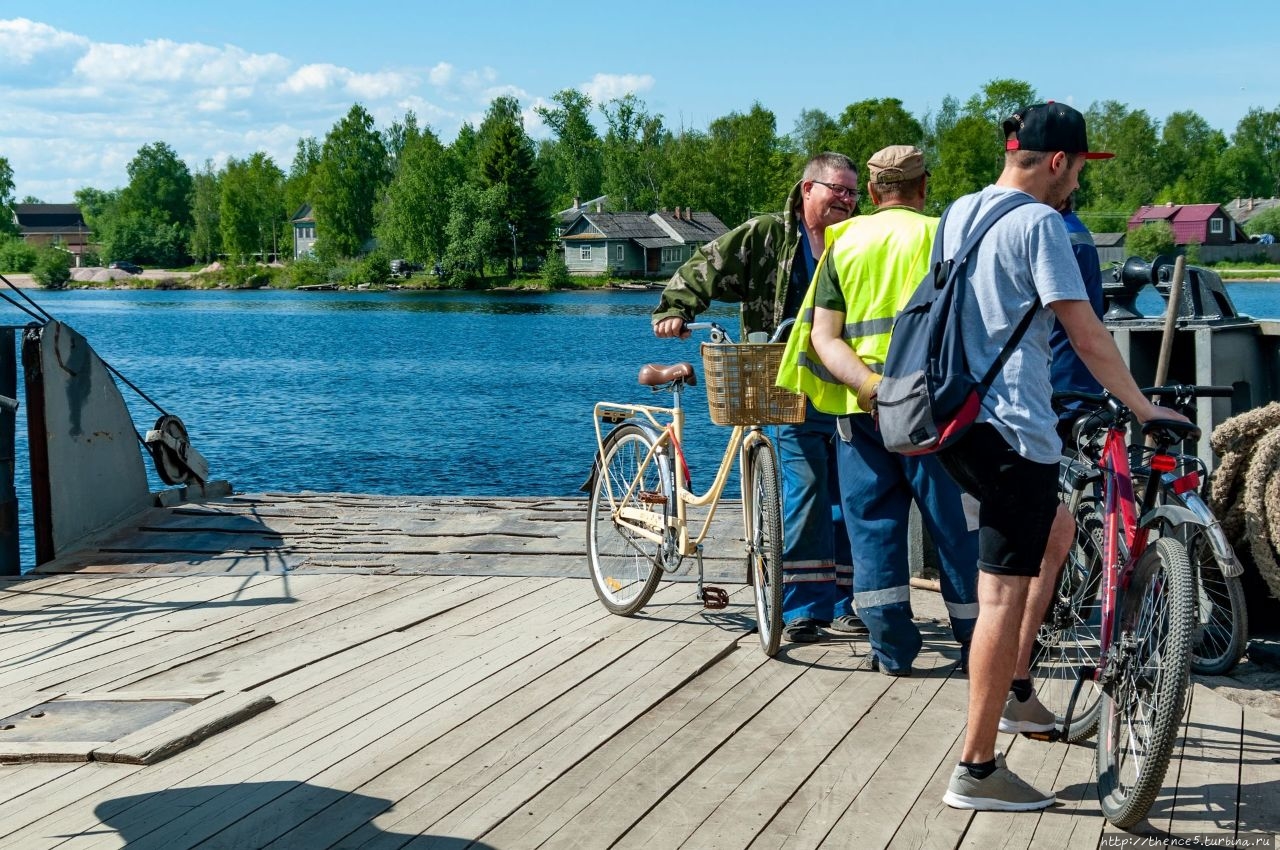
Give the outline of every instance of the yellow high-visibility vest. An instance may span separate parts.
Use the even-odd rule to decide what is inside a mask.
[[[805,393],[816,409],[838,415],[863,412],[857,403],[856,390],[837,380],[821,362],[811,344],[817,277],[830,262],[839,280],[846,307],[843,337],[856,354],[874,371],[879,371],[886,357],[894,320],[927,271],[938,219],[905,207],[888,207],[867,216],[856,217],[826,229],[826,248],[804,299],[785,351],[776,385]]]

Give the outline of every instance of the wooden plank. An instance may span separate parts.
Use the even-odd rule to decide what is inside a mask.
[[[1193,685],[1184,719],[1183,733],[1170,766],[1166,784],[1174,788],[1174,799],[1167,821],[1158,824],[1172,835],[1234,835],[1236,829],[1243,712],[1242,707],[1223,699],[1202,685]]]
[[[608,846],[664,797],[671,786],[685,777],[805,672],[799,665],[770,664],[757,652],[735,664],[739,651],[688,687],[693,689],[687,696],[683,691],[658,705],[631,727],[583,760],[556,783],[480,837],[497,847],[516,842],[518,832],[526,837],[520,843],[546,842],[549,846]],[[445,835],[455,832],[448,819],[440,824]],[[724,676],[713,676],[719,667],[725,667]]]
[[[990,847],[1013,848],[1025,848],[1031,846],[1032,839],[1041,820],[1057,817],[1056,806],[1044,812],[976,812],[959,848],[985,849]],[[1010,770],[1042,792],[1057,794],[1055,783],[1067,754],[1067,747],[1047,745],[1017,736],[1009,735],[1003,746],[1008,750],[1006,761]]]
[[[19,816],[27,821],[14,835],[21,839],[57,828],[62,832],[92,829],[94,821],[76,816],[85,805],[177,784],[209,786],[225,781],[213,814],[202,819],[198,813],[182,824],[163,826],[160,846],[180,845],[188,828],[210,834],[248,813],[235,807],[262,793],[259,775],[269,782],[272,775],[309,776],[346,754],[359,750],[399,729],[421,730],[421,724],[440,735],[450,726],[438,726],[440,712],[447,712],[459,723],[481,705],[484,693],[505,694],[538,674],[538,663],[549,663],[553,656],[544,649],[556,639],[552,636],[516,644],[490,631],[474,637],[440,637],[432,643],[433,652],[412,665],[399,658],[382,659],[351,672],[343,682],[332,681],[325,694],[312,693],[313,700],[286,703],[175,760],[149,768],[145,775],[126,777],[123,782],[83,798],[72,788],[52,788],[47,791],[54,808],[36,819],[0,811],[0,819]],[[544,610],[578,607],[579,601],[560,594],[543,603]],[[246,750],[245,732],[258,742],[251,761],[235,757]],[[175,795],[179,815],[204,799],[195,791],[192,804]],[[116,816],[121,828],[137,829],[127,812]],[[156,816],[144,806],[139,808],[148,819]],[[478,648],[487,643],[493,647],[486,652]],[[596,605],[595,617],[603,611]]]
[[[614,846],[621,848],[680,847],[687,841],[691,846],[745,847],[804,781],[836,748],[859,716],[863,715],[893,683],[889,677],[852,673],[859,661],[836,649],[816,660],[792,685],[679,784]]]
[[[889,848],[918,850],[922,848],[957,847],[973,819],[973,811],[955,809],[940,803],[948,787],[951,775],[962,754],[965,726],[954,729],[939,730],[940,734],[954,735],[951,747],[941,759],[918,797],[902,820],[888,844]]]
[[[379,800],[378,788],[395,788],[394,797],[423,782],[433,786],[430,791],[415,794],[413,811],[435,818],[461,803],[471,803],[477,794],[491,793],[477,774],[501,777],[491,762],[495,758],[508,763],[541,743],[608,696],[573,697],[563,686],[563,675],[578,675],[580,656],[494,705],[409,756],[403,755],[421,736],[402,742],[408,746],[366,748],[312,778],[310,783],[327,788],[351,789],[361,801]],[[269,822],[253,814],[218,837],[255,836],[258,840],[281,835],[275,846],[306,847],[322,845],[326,836],[343,834],[359,827],[367,810],[318,811],[308,808],[310,792],[301,786],[284,795],[279,802],[289,814],[287,821],[277,818]],[[534,771],[505,772],[509,779],[526,786],[546,781],[546,764],[540,761]],[[730,650],[730,642],[697,644],[698,657],[707,661]],[[602,728],[579,728],[569,745],[583,755],[584,739],[601,736]],[[618,726],[639,709],[630,698],[604,725]],[[632,683],[652,666],[652,660],[628,655],[628,662],[640,667],[630,674]],[[672,645],[662,647],[652,644],[662,654],[671,657]],[[516,750],[499,749],[498,739],[512,743]],[[537,717],[529,731],[521,731],[531,715]],[[547,713],[551,704],[558,706],[560,717]],[[427,797],[433,798],[424,811],[420,806]],[[687,676],[688,668],[668,674]],[[676,642],[683,650],[691,644]],[[587,663],[599,665],[599,657]],[[397,804],[397,815],[405,810]]]
[[[150,765],[167,758],[271,707],[276,702],[266,694],[222,693],[208,698],[163,720],[103,746],[93,748],[92,757],[97,761]],[[112,699],[139,698],[130,692],[113,692]]]
[[[366,836],[373,840],[383,828],[409,832],[434,831],[441,817],[491,825],[616,734],[695,675],[727,655],[736,643],[727,635],[707,634],[705,625],[693,622],[688,606],[670,606],[672,622],[661,616],[645,621],[631,621],[621,633],[648,632],[644,640],[611,635],[546,676],[363,783],[349,770],[329,771],[315,778],[326,786],[353,790],[363,803],[320,812],[271,847],[321,847],[324,837],[351,833],[347,841],[354,846]],[[386,807],[377,800],[395,799],[394,811],[381,818],[378,829],[363,823]],[[566,681],[584,676],[580,687],[566,688]],[[353,765],[365,773],[364,759]]]
[[[955,744],[951,734],[939,734],[939,730],[955,731],[963,727],[966,719],[968,695],[968,680],[958,675],[952,677],[953,668],[949,660],[932,654],[916,667],[932,674],[913,699],[917,707],[908,714],[906,726],[865,780],[853,789],[842,789],[842,795],[852,798],[819,845],[823,847],[847,846],[884,847],[889,843],[934,776],[941,772],[949,773],[954,766],[944,761]],[[940,798],[922,802],[939,810],[944,806]]]
[[[1058,804],[1039,817],[1030,845],[1047,850],[1084,850],[1098,846],[1105,822],[1102,817],[1097,795],[1095,752],[1093,743],[1074,745],[1057,745],[1065,748],[1066,752],[1054,787]]]
[[[1243,706],[1242,744],[1240,767],[1237,836],[1280,835],[1280,744],[1280,720],[1248,706]]]
[[[857,718],[849,732],[826,760],[815,770],[760,832],[752,846],[762,848],[818,847],[888,757],[911,730],[921,711],[931,704],[946,682],[947,660],[927,654],[916,660],[922,674],[916,677],[895,679],[864,715]],[[923,746],[939,746],[945,753],[951,742],[930,729]],[[863,677],[881,677],[864,669],[857,674]],[[942,714],[953,713],[959,709],[948,707]]]

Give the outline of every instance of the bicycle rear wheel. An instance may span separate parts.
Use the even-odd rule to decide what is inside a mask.
[[[1077,511],[1075,538],[1059,577],[1056,589],[1038,633],[1031,660],[1031,672],[1036,684],[1036,695],[1044,705],[1055,713],[1059,732],[1068,743],[1076,743],[1093,735],[1097,731],[1100,688],[1095,681],[1085,681],[1080,687],[1069,724],[1064,726],[1066,711],[1082,667],[1093,668],[1099,664],[1101,617],[1100,594],[1103,571],[1103,523],[1093,503],[1086,503]]]
[[[1193,532],[1186,545],[1194,576],[1195,616],[1190,665],[1193,672],[1203,675],[1222,675],[1233,669],[1245,652],[1248,635],[1246,602],[1240,577],[1224,575],[1207,536],[1210,531],[1198,526],[1188,526]]]
[[[634,527],[641,519],[619,520],[618,513],[625,509],[647,519],[643,524],[649,529],[664,529],[668,534],[663,504],[646,503],[642,498],[669,498],[660,466],[665,458],[656,456],[645,462],[656,441],[651,434],[634,425],[624,424],[614,429],[604,441],[588,504],[587,547],[592,584],[601,602],[611,613],[628,616],[638,612],[651,598],[661,578],[663,559],[662,546],[637,533]]]
[[[1145,817],[1161,788],[1177,735],[1189,680],[1189,664],[1194,598],[1190,569],[1184,546],[1171,538],[1156,539],[1135,564],[1130,587],[1121,597],[1100,710],[1100,722],[1096,761],[1099,799],[1104,816],[1117,827],[1128,828]]]
[[[773,656],[779,648],[782,629],[782,534],[779,479],[776,459],[772,445],[761,441],[750,450],[748,467],[745,473],[744,497],[748,502],[745,514],[749,572],[755,595],[758,634],[762,649],[767,656]]]

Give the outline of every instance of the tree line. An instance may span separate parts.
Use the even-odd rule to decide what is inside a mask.
[[[382,130],[358,103],[322,138],[300,138],[287,172],[263,152],[216,167],[210,160],[193,173],[171,147],[161,140],[142,147],[128,166],[129,184],[118,190],[83,188],[75,196],[106,257],[162,266],[227,257],[239,261],[292,252],[291,215],[305,203],[312,205],[321,260],[356,257],[372,251],[444,268],[462,284],[503,267],[511,275],[519,263],[545,255],[555,235],[553,211],[605,194],[610,211],[688,207],[710,211],[732,227],[756,213],[778,209],[809,156],[827,149],[846,153],[858,164],[888,144],[914,144],[924,149],[930,169],[930,210],[936,214],[951,200],[993,182],[1004,158],[1000,122],[1017,108],[1042,99],[1028,83],[997,78],[964,101],[947,95],[936,110],[914,116],[894,97],[857,101],[835,116],[818,109],[803,110],[790,133],[779,133],[774,113],[761,104],[714,119],[704,131],[672,126],[634,94],[596,104],[583,92],[566,88],[536,110],[551,136],[536,142],[527,134],[516,98],[493,99],[479,127],[465,123],[449,145],[411,112]],[[1091,147],[1116,152],[1115,159],[1093,163],[1084,171],[1076,206],[1094,230],[1124,230],[1124,220],[1141,204],[1214,202],[1280,194],[1280,109],[1251,108],[1229,136],[1189,109],[1158,120],[1144,111],[1109,99],[1087,107]],[[0,201],[11,201],[13,173],[0,157]]]

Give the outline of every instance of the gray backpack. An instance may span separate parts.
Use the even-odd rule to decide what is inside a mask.
[[[974,377],[965,354],[961,333],[960,308],[964,294],[967,259],[993,224],[1012,209],[1035,200],[1021,192],[1002,199],[972,227],[958,251],[944,262],[943,233],[950,207],[943,213],[932,250],[930,268],[894,324],[876,400],[879,432],[887,449],[907,455],[934,453],[954,444],[976,420],[982,398],[1031,323],[1039,304],[1033,304],[982,379]]]

